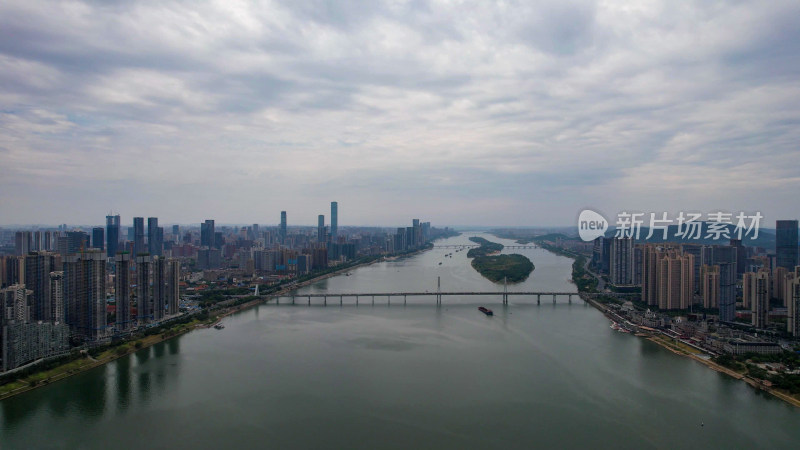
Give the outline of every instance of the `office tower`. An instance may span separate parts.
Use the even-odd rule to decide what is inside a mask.
[[[136,286],[137,308],[137,319],[140,326],[150,321],[153,315],[152,308],[151,281],[151,267],[152,261],[150,255],[141,255],[135,257],[136,267]]]
[[[64,264],[64,274],[63,278],[64,290],[64,301],[66,305],[66,322],[69,326],[71,333],[88,340],[95,340],[103,336],[106,326],[106,259],[104,253],[95,249],[66,256]]]
[[[413,219],[412,222],[412,246],[416,247],[420,245],[421,245],[420,238],[420,230],[419,223],[420,223],[419,219]]]
[[[786,292],[785,297],[787,298],[788,310],[787,331],[793,336],[800,337],[800,275],[793,274],[786,283]]]
[[[33,292],[31,299],[33,307],[32,319],[36,321],[40,320],[45,321],[55,321],[55,306],[51,300],[50,277],[50,273],[57,270],[60,260],[57,254],[50,252],[42,251],[29,253],[25,258],[25,286]]]
[[[281,243],[284,244],[286,243],[287,233],[287,215],[286,211],[281,211],[280,220],[280,229],[279,231]]]
[[[116,255],[120,238],[120,230],[121,220],[119,215],[108,215],[106,218],[106,254],[110,259]]]
[[[783,267],[789,270],[793,270],[798,264],[798,220],[778,220],[776,223],[776,263],[777,267]]]
[[[105,245],[104,228],[100,227],[93,227],[92,230],[92,238],[91,247],[105,251]]]
[[[25,255],[31,251],[32,241],[32,236],[30,231],[17,231],[15,234],[15,254],[21,256]]]
[[[32,291],[27,289],[24,284],[15,284],[0,290],[0,306],[3,306],[0,310],[0,326],[6,321],[11,320],[26,323],[32,321],[32,308],[30,298]]]
[[[205,246],[211,248],[215,246],[215,224],[214,220],[205,220],[205,222],[201,224],[201,247]]]
[[[324,215],[318,215],[318,219],[317,238],[318,242],[323,243],[326,241],[326,236],[324,220]]]
[[[151,256],[161,256],[163,251],[163,228],[158,226],[158,218],[150,217],[148,220],[148,251]]]
[[[114,256],[115,268],[115,291],[116,313],[116,329],[118,333],[130,329],[132,325],[131,316],[131,264],[132,258],[130,253],[126,252],[120,252]]]
[[[180,229],[179,225],[173,225],[172,228],[172,241],[177,244],[180,240]]]
[[[178,314],[179,310],[180,292],[180,261],[177,259],[167,259],[166,290],[167,313],[171,316]]]
[[[330,231],[330,238],[332,242],[336,241],[338,237],[338,202],[334,201],[331,202]]]
[[[134,231],[134,255],[138,255],[147,251],[145,244],[144,219],[143,217],[133,217]]]
[[[701,251],[703,264],[710,265],[718,265],[720,268],[720,285],[719,308],[719,316],[720,320],[730,322],[734,320],[735,316],[736,292],[736,248],[731,246],[713,245],[711,246],[704,246]]]
[[[252,224],[252,228],[253,240],[254,240],[258,239],[261,235],[260,234],[260,228],[259,224]]]
[[[752,325],[757,328],[765,328],[768,322],[769,301],[771,297],[770,287],[769,270],[761,270],[757,273],[749,276],[750,280],[747,287],[748,291],[746,294],[748,297],[748,301],[751,305],[752,317]]]
[[[693,298],[693,288],[694,284],[693,275],[693,255],[683,255],[675,250],[669,250],[663,258],[659,259],[657,263],[657,289],[658,305],[660,309],[687,309],[692,302]]]
[[[617,285],[630,285],[633,281],[633,239],[629,237],[627,238],[613,238],[611,243],[610,283]]]
[[[720,285],[719,274],[719,266],[713,265],[703,265],[701,268],[701,292],[703,303],[703,308],[708,309],[717,308],[719,303],[719,289]]]

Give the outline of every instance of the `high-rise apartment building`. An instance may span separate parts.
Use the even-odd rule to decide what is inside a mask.
[[[161,256],[163,252],[163,228],[158,226],[158,218],[154,217],[150,217],[148,220],[148,251],[151,256]]]
[[[156,256],[152,258],[152,289],[151,287],[153,310],[152,308],[153,320],[158,321],[163,319],[166,311],[167,301],[167,259]]]
[[[658,278],[657,287],[658,307],[663,310],[674,309],[688,309],[693,302],[693,288],[694,284],[693,265],[693,255],[685,255],[681,254],[676,250],[672,250],[667,252],[665,256],[657,261],[657,266]]]
[[[613,238],[611,242],[610,269],[609,277],[612,284],[619,285],[629,285],[633,283],[633,238],[628,237],[626,238]]]
[[[51,302],[54,314],[54,322],[65,323],[64,282],[64,271],[54,271],[50,273],[50,281],[49,285],[50,291],[50,302]]]
[[[39,252],[32,252],[25,256],[25,286],[33,292],[31,297],[33,308],[32,320],[37,321],[56,321],[55,308],[56,307],[51,298],[50,277],[50,273],[58,270],[60,265],[60,256],[52,252],[41,251]]]
[[[170,316],[178,314],[179,310],[180,292],[180,261],[177,259],[169,259],[167,262],[167,280],[166,292],[167,312]]]
[[[144,217],[133,217],[134,231],[134,255],[138,255],[147,251],[145,244]]]
[[[126,331],[130,329],[133,324],[131,318],[131,269],[132,257],[130,253],[126,252],[120,252],[114,256],[115,268],[115,277],[114,281],[115,285],[116,323],[115,327],[118,332]]]
[[[752,325],[757,328],[765,328],[768,322],[769,301],[771,297],[771,290],[770,279],[768,270],[762,270],[750,276],[751,280],[748,284],[748,295],[752,313]]]
[[[136,287],[137,309],[137,319],[140,326],[153,320],[151,285],[152,281],[151,272],[152,258],[147,255],[140,255],[135,258],[136,264]]]
[[[787,331],[793,336],[800,337],[800,274],[790,276],[786,286],[786,295],[788,306],[788,310]]]
[[[732,322],[735,317],[736,295],[736,285],[737,279],[736,274],[737,254],[737,248],[735,247],[720,245],[712,245],[710,246],[704,246],[701,251],[702,263],[706,265],[718,265],[720,268],[719,318],[723,321]]]
[[[64,301],[66,305],[66,321],[70,328],[70,333],[88,340],[96,340],[104,335],[106,327],[106,258],[102,251],[90,250],[66,256],[64,264]]]
[[[708,309],[717,308],[719,303],[719,297],[720,279],[719,266],[715,265],[703,265],[700,272],[701,280],[701,291],[703,302],[703,308]]]

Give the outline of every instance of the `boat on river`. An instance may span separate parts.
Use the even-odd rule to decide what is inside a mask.
[[[481,312],[488,316],[493,316],[493,311],[485,307],[481,306],[478,308],[480,312]]]

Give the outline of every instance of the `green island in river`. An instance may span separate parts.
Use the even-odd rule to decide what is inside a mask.
[[[484,277],[494,282],[502,281],[504,278],[509,282],[514,283],[524,281],[534,269],[533,263],[526,257],[519,254],[503,255],[497,254],[505,247],[501,244],[492,242],[480,237],[471,237],[468,239],[481,245],[477,248],[470,249],[467,255],[469,258],[473,258],[471,265]]]

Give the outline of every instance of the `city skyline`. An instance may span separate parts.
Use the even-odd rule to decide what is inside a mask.
[[[88,2],[50,3],[8,1],[0,5],[0,163],[5,169],[0,189],[14,194],[1,199],[2,224],[78,222],[118,209],[124,216],[165,217],[176,223],[195,223],[212,211],[221,223],[252,222],[254,205],[270,214],[292,205],[294,222],[314,224],[327,195],[351,207],[342,223],[392,225],[413,214],[451,225],[554,226],[573,224],[576,213],[586,207],[612,214],[621,210],[762,211],[767,222],[800,215],[792,194],[800,188],[798,43],[797,2],[719,4],[654,2],[635,6],[615,2],[473,3],[469,8],[459,4],[345,3],[333,9],[299,1],[288,4],[170,3],[100,5]]]

